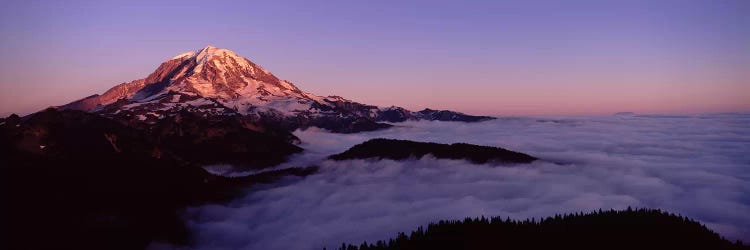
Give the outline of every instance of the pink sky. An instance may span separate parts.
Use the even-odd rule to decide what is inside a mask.
[[[119,83],[145,77],[163,61],[182,52],[199,49],[208,44],[232,50],[265,67],[279,77],[293,82],[304,90],[321,95],[335,94],[360,102],[382,106],[395,105],[417,110],[422,108],[449,109],[475,114],[508,115],[608,114],[623,111],[650,113],[750,112],[750,14],[750,4],[746,1],[613,1],[605,4],[594,1],[475,1],[465,4],[449,1],[394,3],[334,2],[314,4],[304,1],[285,1],[249,4],[242,1],[229,1],[211,4],[199,1],[130,1],[126,3],[93,2],[89,1],[45,2],[12,1],[0,11],[0,114],[27,114],[52,105],[60,105],[92,94],[101,93]]]

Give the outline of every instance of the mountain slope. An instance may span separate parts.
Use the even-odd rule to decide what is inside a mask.
[[[369,158],[401,160],[413,157],[420,158],[428,154],[440,159],[461,159],[470,161],[477,164],[494,163],[514,164],[521,163],[530,163],[538,159],[533,156],[496,147],[475,145],[463,143],[446,144],[377,138],[356,145],[342,153],[329,156],[329,159],[337,160],[360,159],[365,159]]]
[[[319,96],[303,91],[290,82],[282,80],[260,66],[246,59],[229,50],[208,46],[200,50],[181,54],[162,63],[155,71],[145,78],[117,85],[101,95],[94,95],[59,107],[99,113],[108,117],[134,123],[152,123],[185,110],[205,116],[225,116],[240,115],[248,117],[259,123],[291,130],[313,126],[329,129],[334,132],[356,132],[386,128],[390,126],[379,122],[400,122],[408,120],[429,120],[473,122],[494,119],[490,117],[465,115],[457,112],[425,109],[416,113],[399,107],[380,108],[376,106],[358,103],[338,96]]]
[[[469,249],[473,250],[490,249],[623,249],[627,250],[640,249],[750,249],[750,247],[739,242],[732,243],[694,220],[655,209],[636,209],[615,210],[559,215],[552,217],[519,221],[499,217],[485,218],[467,218],[463,220],[445,220],[429,224],[426,228],[420,227],[409,234],[399,233],[397,237],[386,241],[380,240],[369,244],[365,242],[359,245],[341,244],[340,250],[398,249],[403,250],[434,249]]]
[[[238,119],[207,120],[190,113],[183,113],[162,121],[146,129],[130,126],[90,113],[80,111],[48,109],[22,118],[14,115],[0,120],[0,198],[3,204],[0,219],[4,230],[0,237],[0,249],[143,249],[154,240],[186,244],[190,235],[178,212],[186,206],[228,201],[248,185],[268,181],[287,175],[302,176],[315,172],[314,168],[292,168],[239,178],[228,178],[212,175],[201,167],[206,164],[226,163],[256,169],[272,166],[284,161],[287,156],[302,150],[288,141],[284,134],[262,133],[246,129]]]

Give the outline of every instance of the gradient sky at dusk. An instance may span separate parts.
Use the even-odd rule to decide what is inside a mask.
[[[0,115],[24,114],[102,92],[118,83],[145,77],[163,61],[182,52],[199,49],[209,44],[235,51],[307,91],[322,95],[336,94],[360,102],[384,106],[395,105],[412,109],[431,108],[449,109],[478,114],[607,114],[620,111],[665,113],[750,112],[750,0],[611,1],[160,1],[29,1],[5,0],[0,13]]]

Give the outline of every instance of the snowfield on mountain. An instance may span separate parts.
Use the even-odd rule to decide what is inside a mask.
[[[237,115],[248,117],[257,122],[281,127],[290,130],[315,126],[335,132],[347,133],[374,130],[391,127],[381,122],[402,122],[408,120],[429,120],[475,122],[493,119],[493,117],[468,115],[453,111],[425,109],[417,112],[398,107],[381,107],[359,103],[337,96],[321,96],[303,91],[290,82],[280,79],[267,70],[230,50],[208,46],[197,51],[183,53],[164,62],[152,73],[145,78],[117,85],[101,95],[95,95],[61,106],[62,109],[74,109],[95,112],[114,119],[132,122],[152,123],[183,111],[193,112],[205,116],[232,116]]]

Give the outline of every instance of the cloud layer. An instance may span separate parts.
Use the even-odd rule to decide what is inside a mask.
[[[408,231],[432,221],[470,216],[506,216],[520,219],[553,215],[559,213],[615,208],[620,209],[630,206],[661,208],[697,219],[730,239],[750,240],[750,115],[726,114],[697,116],[634,116],[530,118],[506,118],[475,124],[443,122],[405,122],[390,130],[346,135],[328,133],[315,129],[296,132],[307,151],[281,167],[319,163],[321,172],[305,178],[291,178],[279,183],[250,189],[245,196],[227,205],[210,205],[186,209],[185,218],[197,237],[193,249],[331,249],[344,241],[357,243],[394,237],[398,231]],[[544,162],[510,168],[476,165],[463,161],[434,159],[430,157],[400,162],[390,160],[320,161],[327,155],[340,152],[355,144],[378,137],[447,143],[460,142],[498,146],[530,154],[550,161],[566,163],[561,165]]]

